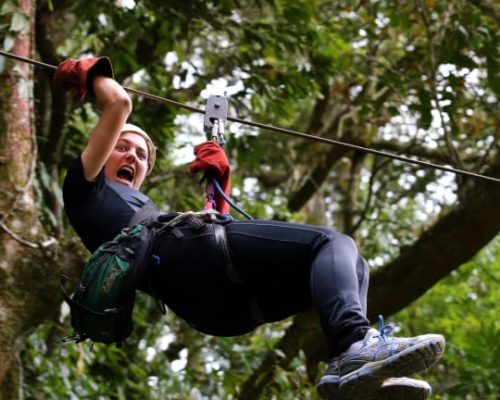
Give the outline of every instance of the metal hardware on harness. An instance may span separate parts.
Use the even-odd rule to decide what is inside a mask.
[[[225,125],[227,121],[228,105],[228,101],[226,97],[215,95],[209,96],[205,110],[204,123],[204,130],[207,135],[207,140],[215,140],[222,145],[224,144],[224,137]]]
[[[216,208],[215,193],[215,189],[211,181],[209,180],[206,185],[205,192],[206,201],[204,207],[204,209],[208,211]]]
[[[211,140],[217,141],[218,143],[219,139],[219,120],[217,119],[215,119],[213,123],[213,127],[211,136]]]
[[[189,219],[195,218],[204,221],[217,221],[223,224],[228,221],[215,209],[211,209],[209,210],[204,210],[195,212],[193,211],[189,211],[179,214],[167,222],[163,222],[161,228],[157,231],[159,235],[160,234],[173,228],[174,228],[181,223],[185,222]],[[200,222],[200,224],[204,222]]]
[[[211,139],[214,141],[218,142],[221,146],[224,146],[226,142],[225,143],[224,133],[225,129],[224,127],[224,123],[218,119],[215,119],[213,124],[212,135]]]

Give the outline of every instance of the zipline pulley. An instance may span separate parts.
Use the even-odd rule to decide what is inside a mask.
[[[228,103],[227,97],[216,95],[209,96],[205,110],[204,123],[204,130],[207,135],[207,140],[213,140],[217,142],[222,146],[224,146],[225,142],[224,136],[226,121],[227,123]]]

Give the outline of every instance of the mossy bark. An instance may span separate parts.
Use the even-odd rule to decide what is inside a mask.
[[[18,353],[21,346],[21,339],[26,331],[26,292],[30,287],[23,284],[23,276],[28,272],[27,268],[38,254],[35,243],[39,238],[40,230],[37,220],[32,185],[32,179],[34,171],[33,164],[35,160],[32,113],[32,68],[27,64],[7,61],[5,70],[0,77],[0,86],[3,92],[0,98],[0,145],[1,153],[0,176],[0,220],[1,224],[0,239],[0,391],[0,398],[19,398],[20,369],[12,366],[18,364]],[[27,25],[16,32],[12,52],[25,57],[32,57],[32,41],[34,6],[33,0],[19,0],[19,12],[26,16]]]
[[[33,68],[29,64],[7,59],[4,70],[0,75],[0,400],[22,398],[22,369],[19,357],[26,336],[44,321],[56,314],[62,300],[58,287],[58,277],[62,272],[75,279],[82,266],[86,253],[80,242],[73,237],[66,239],[62,237],[58,241],[48,236],[40,222],[33,186],[37,156],[34,122],[33,85]],[[27,25],[16,31],[14,45],[10,52],[28,58],[33,58],[35,0],[18,0],[19,12],[26,16]]]

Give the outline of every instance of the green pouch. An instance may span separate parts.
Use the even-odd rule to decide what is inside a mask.
[[[66,278],[62,275],[60,283],[62,293],[71,310],[71,323],[74,329],[74,336],[62,340],[80,342],[87,339],[107,344],[116,343],[118,347],[131,333],[133,329],[132,313],[135,302],[136,290],[143,278],[149,262],[154,233],[154,228],[140,224],[125,228],[112,241],[104,243],[93,254],[85,266],[73,295],[69,297],[64,288]]]

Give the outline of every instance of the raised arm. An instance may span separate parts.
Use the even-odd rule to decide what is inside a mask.
[[[85,99],[89,91],[93,93],[101,113],[98,124],[92,133],[88,143],[82,154],[82,160],[85,178],[90,181],[95,179],[111,154],[120,136],[121,130],[132,110],[132,101],[122,86],[115,81],[111,61],[106,57],[89,57],[80,59],[67,59],[59,64],[54,75],[54,82],[71,91],[76,100],[81,101]]]
[[[96,99],[98,108],[100,109],[101,113],[98,123],[91,135],[88,143],[82,154],[82,160],[85,178],[90,182],[95,179],[106,162],[117,142],[121,132],[121,130],[132,110],[132,103],[129,96],[120,84],[113,79],[105,76],[95,76],[92,82],[92,86]]]

